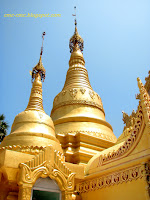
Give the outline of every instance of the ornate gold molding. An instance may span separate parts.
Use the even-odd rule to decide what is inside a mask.
[[[122,119],[125,125],[123,131],[123,132],[119,137],[117,141],[117,143],[120,143],[123,139],[127,139],[126,137],[130,136],[130,134],[131,134],[134,127],[137,114],[137,110],[136,112],[133,110],[130,116],[126,113],[123,111],[122,110],[123,115],[123,119]]]
[[[57,109],[60,107],[67,105],[74,105],[78,104],[91,106],[96,107],[100,109],[104,112],[103,106],[92,101],[84,100],[69,100],[71,101],[66,101],[62,102],[57,105],[54,106],[51,112],[52,113]]]
[[[141,103],[139,101],[139,105],[137,113],[137,117],[135,121],[135,124],[133,128],[132,132],[130,136],[117,150],[110,152],[106,155],[103,154],[99,156],[99,161],[97,167],[100,167],[102,165],[106,162],[119,157],[122,156],[130,150],[133,145],[137,140],[138,136],[142,126],[143,119],[143,115]]]
[[[90,89],[86,89],[84,87],[82,88],[77,88],[63,89],[55,98],[53,103],[53,107],[52,112],[58,108],[63,106],[65,105],[80,104],[92,106],[96,107],[100,109],[104,112],[102,101],[100,97],[97,93]]]
[[[22,185],[19,187],[19,191],[18,200],[30,200],[31,199],[31,195],[32,185]]]
[[[93,97],[97,96],[97,99],[100,101],[99,104],[102,104],[102,101],[100,97],[97,93],[90,89],[85,89],[84,87],[82,88],[73,88],[64,90],[64,89],[55,97],[54,102],[58,101],[58,100],[62,93],[62,96],[66,95],[68,93],[70,94],[70,98],[71,96],[73,100],[78,92],[79,93],[80,90],[80,95],[83,95],[79,97],[83,97],[85,94],[86,92],[86,97],[85,101],[87,98],[88,97],[89,97],[94,100],[95,98]]]
[[[104,134],[100,132],[86,131],[79,130],[77,131],[72,131],[57,133],[56,138],[57,136],[68,137],[70,135],[74,137],[76,137],[81,134],[90,136],[97,137],[99,139],[105,140],[104,139],[110,142],[116,142],[115,138],[111,136]]]
[[[67,76],[70,72],[71,74],[76,71],[77,71],[81,73],[82,72],[87,75],[88,75],[87,69],[86,69],[84,65],[81,64],[83,63],[79,63],[75,64],[73,66],[69,67],[68,71],[67,72]],[[86,76],[87,79],[85,79],[89,81],[88,77]],[[75,59],[74,61],[76,62],[78,60]],[[91,87],[90,86],[90,88],[91,88]]]
[[[139,90],[140,90],[140,96],[141,104],[143,108],[143,112],[144,118],[146,125],[148,124],[149,127],[150,125],[150,97],[144,86],[141,81],[140,78],[137,78]]]
[[[49,146],[44,149],[44,151],[39,154],[35,156],[35,158],[28,162],[19,164],[19,168],[20,168],[18,176],[19,194],[19,200],[30,200],[31,194],[31,190],[36,181],[39,177],[45,178],[49,176],[50,178],[55,180],[58,184],[61,191],[66,193],[65,194],[64,199],[71,200],[71,195],[74,191],[74,181],[75,173],[72,173],[70,169],[66,166],[64,160],[64,156],[55,150],[55,152],[51,146]]]
[[[136,112],[133,110],[130,116],[126,113],[123,111],[122,110],[123,115],[123,119],[122,119],[125,125],[124,130],[127,128],[133,127],[135,123],[136,116]]]
[[[82,193],[88,192],[100,189],[104,187],[105,187],[130,181],[135,180],[136,180],[143,177],[144,175],[144,165],[139,165],[128,169],[117,172],[112,173],[105,176],[103,176],[87,181],[77,184],[76,187],[77,192]]]
[[[43,104],[42,89],[42,84],[41,79],[42,79],[40,74],[38,72],[36,75],[34,74],[35,81],[34,79],[33,85],[31,91],[29,102],[27,108],[26,107],[25,111],[31,110],[35,110],[38,111],[45,112],[43,108]]]
[[[17,145],[14,145],[10,146],[0,147],[0,151],[7,150],[11,150],[19,152],[27,153],[34,154],[32,155],[38,154],[46,148],[47,147],[40,146],[42,147],[34,146],[29,146],[23,145],[25,146]]]
[[[91,97],[94,101],[95,95],[94,91],[89,91],[90,98]]]
[[[70,89],[69,92],[70,96],[74,98],[76,95],[78,91],[77,89],[73,88],[74,89]]]
[[[148,92],[149,92],[150,86],[150,70],[148,73],[149,75],[145,78],[146,84],[145,82],[145,86],[144,86],[147,91]]]
[[[86,90],[87,89],[81,88],[80,91],[83,95],[84,94]]]
[[[147,184],[147,189],[149,197],[150,197],[150,162],[149,160],[146,164],[145,162],[145,168],[146,174],[145,172]]]

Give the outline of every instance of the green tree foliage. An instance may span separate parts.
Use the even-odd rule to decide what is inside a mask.
[[[7,130],[9,126],[8,127],[8,123],[5,121],[5,117],[2,113],[2,115],[0,115],[0,142],[2,142],[2,141],[7,134]]]

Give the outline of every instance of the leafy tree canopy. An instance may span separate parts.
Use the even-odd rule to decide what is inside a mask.
[[[7,134],[7,132],[9,125],[8,124],[5,120],[5,116],[2,114],[0,116],[0,142],[2,142],[2,141]]]

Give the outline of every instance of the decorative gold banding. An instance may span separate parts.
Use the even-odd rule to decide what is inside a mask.
[[[29,132],[25,132],[25,134],[25,135],[29,137],[30,136],[42,137],[54,140],[54,141],[58,141],[55,137],[55,136],[50,135],[41,133],[37,133],[31,132],[33,133]],[[15,133],[8,135],[7,137],[12,137],[13,135],[14,134],[16,135],[14,136],[23,136],[24,137],[23,133],[24,135],[24,133],[20,132],[22,133]]]
[[[31,93],[28,105],[26,109],[26,111],[31,110],[39,111],[44,112],[45,112],[43,108],[43,104],[42,91],[42,85],[41,78],[40,74],[36,74],[34,78],[35,78],[34,82],[33,83],[32,90],[31,88]]]
[[[144,177],[144,165],[139,165],[128,169],[113,173],[109,174],[105,176],[100,176],[102,177],[97,178],[87,181],[77,184],[76,187],[77,192],[82,193],[89,192],[101,189],[108,186],[112,186],[116,184],[119,184],[125,182],[125,183],[129,181],[136,180],[140,178]]]
[[[37,154],[45,149],[47,147],[41,146],[33,146],[19,145],[11,145],[13,146],[8,145],[10,146],[0,147],[0,151],[9,150],[13,150],[14,151],[28,153],[33,154]]]
[[[74,64],[79,64],[84,65],[85,63],[84,58],[83,60],[80,56],[80,59],[74,59],[69,61],[69,66],[76,65]]]
[[[94,102],[85,100],[70,100],[72,101],[67,101],[59,103],[59,104],[54,106],[51,112],[51,114],[57,109],[63,106],[70,105],[74,105],[79,104],[88,106],[92,106],[98,108],[104,113],[104,111],[103,106]]]
[[[114,137],[107,135],[103,133],[90,131],[84,131],[81,130],[77,131],[73,131],[65,132],[57,133],[57,136],[62,137],[68,137],[70,135],[74,137],[76,137],[81,134],[82,135],[86,135],[94,137],[97,137],[100,141],[100,139],[103,140],[108,141],[112,143],[113,142],[115,143],[116,141]]]

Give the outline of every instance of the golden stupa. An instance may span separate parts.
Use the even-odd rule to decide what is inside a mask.
[[[49,144],[53,144],[55,149],[56,149],[62,152],[58,139],[56,139],[55,134],[55,130],[54,125],[52,120],[45,112],[43,108],[42,89],[42,80],[44,80],[45,76],[45,70],[42,63],[42,55],[40,55],[40,58],[38,64],[33,68],[32,73],[32,77],[33,83],[31,91],[31,93],[29,101],[27,108],[16,116],[12,125],[11,132],[7,137],[6,136],[0,146],[3,147],[12,145],[29,146],[48,146]]]
[[[45,77],[45,70],[42,63],[43,44],[41,50],[40,59],[38,63],[32,70],[32,79],[33,83],[29,102],[27,107],[24,111],[17,115],[13,123],[10,135],[7,136],[0,145],[0,200],[36,200],[40,199],[45,200],[89,200],[93,199],[114,200],[150,200],[150,95],[150,71],[144,86],[139,78],[137,79],[138,83],[139,91],[137,98],[139,102],[138,108],[129,115],[123,112],[123,121],[125,124],[123,132],[117,140],[114,134],[111,126],[105,119],[105,115],[101,99],[97,93],[93,91],[89,81],[84,59],[82,54],[83,48],[83,40],[77,30],[77,25],[75,19],[75,32],[70,41],[70,47],[71,55],[65,84],[63,90],[55,97],[51,114],[52,119],[44,112],[42,96],[42,82]],[[44,40],[45,31],[42,36]]]
[[[74,163],[87,163],[92,156],[98,152],[110,147],[116,143],[117,139],[113,132],[111,125],[105,120],[105,114],[100,96],[93,90],[90,84],[87,71],[85,67],[85,63],[82,52],[84,44],[83,40],[78,33],[76,20],[75,22],[75,31],[73,36],[71,37],[69,45],[71,54],[69,62],[69,68],[67,73],[66,78],[65,84],[62,90],[55,98],[53,104],[53,108],[51,112],[51,116],[55,126],[56,135],[60,142],[63,149],[66,161]]]

